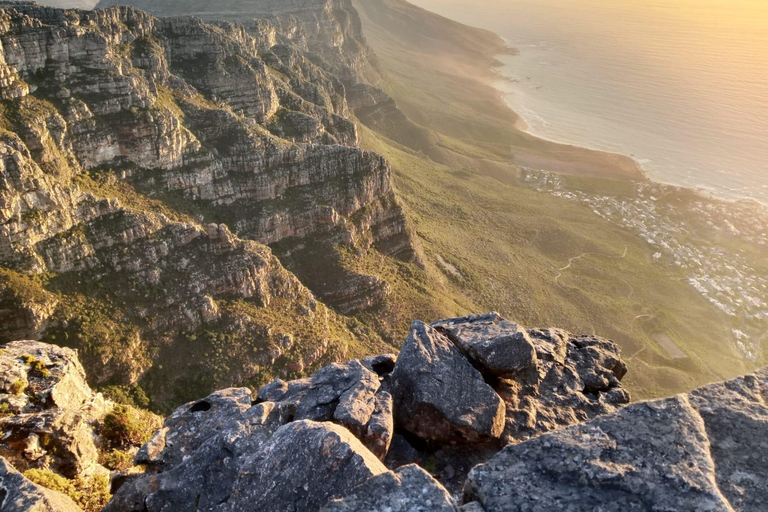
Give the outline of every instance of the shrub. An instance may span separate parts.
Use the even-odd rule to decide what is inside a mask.
[[[24,472],[24,476],[33,482],[49,489],[60,492],[68,496],[85,512],[96,512],[101,511],[111,497],[109,490],[109,479],[106,475],[96,474],[86,477],[79,477],[74,480],[70,480],[48,470],[30,469]]]
[[[102,421],[100,433],[107,449],[114,450],[114,449],[125,450],[133,446],[140,446],[147,442],[161,423],[161,418],[149,412],[124,405],[116,405],[111,412],[106,415]]]
[[[124,385],[113,385],[100,389],[104,396],[110,400],[119,404],[127,405],[146,409],[149,405],[149,399],[144,390],[136,384],[128,386]]]
[[[10,392],[15,395],[19,395],[24,392],[27,386],[27,382],[23,380],[19,379],[14,381],[10,386]]]
[[[75,485],[78,496],[75,500],[84,512],[100,512],[111,498],[109,477],[102,474],[95,474],[87,478],[80,477],[75,480]]]
[[[132,467],[133,463],[133,458],[134,456],[132,452],[115,449],[106,453],[102,453],[100,457],[99,462],[107,468],[114,471],[121,471]]]
[[[33,482],[46,488],[66,494],[74,499],[77,493],[73,482],[60,475],[48,470],[34,469],[29,469],[23,473],[26,478]]]

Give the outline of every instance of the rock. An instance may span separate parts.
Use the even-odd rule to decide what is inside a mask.
[[[524,370],[534,367],[537,363],[536,350],[526,330],[514,323],[504,319],[496,312],[488,314],[439,321],[432,323],[432,327],[447,336],[475,366],[493,375],[500,377],[514,377]]]
[[[465,486],[465,501],[478,501],[487,512],[524,510],[534,512],[556,509],[561,511],[577,510],[628,511],[663,510],[671,512],[728,511],[750,512],[764,510],[768,492],[768,468],[765,463],[768,451],[768,407],[764,401],[768,387],[768,370],[761,370],[756,374],[705,387],[686,395],[630,405],[616,412],[515,445],[510,445],[486,463],[473,469]]]
[[[132,469],[119,476],[119,481],[113,480],[115,495],[106,507],[104,512],[184,510],[219,510],[230,494],[240,471],[247,458],[258,452],[279,428],[292,419],[294,408],[291,404],[268,402],[250,406],[250,393],[245,389],[230,389],[215,393],[205,399],[185,405],[173,413],[151,441],[141,449],[135,460],[141,470]]]
[[[86,382],[85,373],[74,350],[32,341],[16,341],[4,345],[0,351],[0,402],[8,404],[7,414],[0,415],[0,426],[3,442],[0,446],[0,456],[6,457],[21,470],[38,467],[50,468],[70,478],[99,469],[95,427],[112,406],[100,393],[94,393]]]
[[[621,360],[619,347],[611,341],[595,336],[576,336],[559,329],[526,329],[493,313],[438,321],[432,324],[437,331],[444,333],[488,380],[507,405],[503,440],[508,443],[521,441],[544,432],[583,421],[601,414],[608,413],[629,402],[629,395],[620,383],[628,368]]]
[[[394,428],[392,416],[392,399],[388,392],[381,390],[381,380],[386,378],[393,363],[393,356],[377,356],[361,361],[354,360],[343,363],[334,363],[314,373],[310,378],[287,382],[277,379],[259,389],[258,394],[259,400],[272,400],[293,403],[296,407],[295,420],[306,419],[316,421],[332,421],[347,428],[379,457],[383,458],[388,450]]]
[[[262,449],[249,457],[242,467],[225,510],[233,512],[241,510],[307,512],[323,507],[329,500],[343,496],[372,477],[387,472],[382,463],[345,429],[334,424],[303,420],[291,423],[279,429]]]
[[[405,512],[458,512],[458,508],[445,488],[417,465],[406,465],[393,472],[389,472],[373,477],[342,499],[333,501],[324,507],[320,512],[347,512],[370,511]]]
[[[483,379],[481,374],[469,363],[449,340],[437,331],[421,322],[417,321],[411,325],[411,329],[398,357],[391,379],[396,424],[425,440],[438,443],[457,442],[475,442],[485,439],[499,438],[504,428],[505,405],[502,400]]]
[[[217,435],[231,435],[251,420],[261,421],[261,414],[253,415],[251,393],[247,388],[230,388],[213,393],[204,399],[188,403],[174,411],[165,421],[162,428],[157,431],[151,440],[140,449],[135,459],[137,464],[148,464],[156,466],[163,471],[173,468],[198,448],[208,439]]]
[[[40,486],[28,480],[20,473],[14,469],[6,459],[0,456],[0,509],[4,512],[82,512],[80,508],[66,495]]]
[[[382,460],[386,455],[390,447],[394,433],[393,402],[391,394],[385,391],[381,391],[375,395],[375,408],[370,420],[367,425],[365,433],[362,439],[365,445],[378,457]]]

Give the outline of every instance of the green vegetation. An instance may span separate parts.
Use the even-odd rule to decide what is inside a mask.
[[[19,395],[23,393],[27,386],[27,383],[23,380],[18,379],[11,383],[9,390],[13,395]]]
[[[101,511],[111,497],[109,491],[110,485],[108,475],[96,474],[86,477],[80,477],[74,480],[70,480],[48,470],[30,469],[24,472],[24,476],[33,482],[47,488],[67,495],[85,512],[96,512]]]
[[[134,446],[141,446],[149,440],[157,428],[161,426],[162,418],[147,411],[124,405],[116,405],[103,419],[99,429],[99,433],[103,442],[108,450],[125,450]]]

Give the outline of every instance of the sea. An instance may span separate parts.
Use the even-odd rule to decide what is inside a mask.
[[[501,57],[503,79],[497,83],[511,108],[523,118],[530,133],[551,140],[634,156],[652,180],[694,188],[728,199],[753,198],[768,205],[768,0],[410,0],[417,5],[457,21],[496,32],[520,53]]]

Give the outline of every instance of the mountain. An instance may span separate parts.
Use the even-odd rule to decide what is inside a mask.
[[[295,372],[343,354],[361,339],[381,344],[377,333],[352,335],[350,322],[335,312],[352,313],[379,303],[389,293],[388,284],[378,276],[348,270],[340,261],[342,250],[413,262],[415,255],[405,219],[391,187],[389,166],[379,155],[357,149],[357,130],[351,121],[343,85],[309,59],[274,26],[263,20],[261,40],[232,24],[208,24],[198,19],[157,19],[135,9],[122,7],[90,12],[50,10],[31,4],[3,5],[2,226],[3,338],[42,338],[82,349],[85,364],[95,382],[133,385],[140,377],[159,407],[213,386],[263,377],[267,372]],[[304,278],[305,285],[285,268],[267,243]]]

